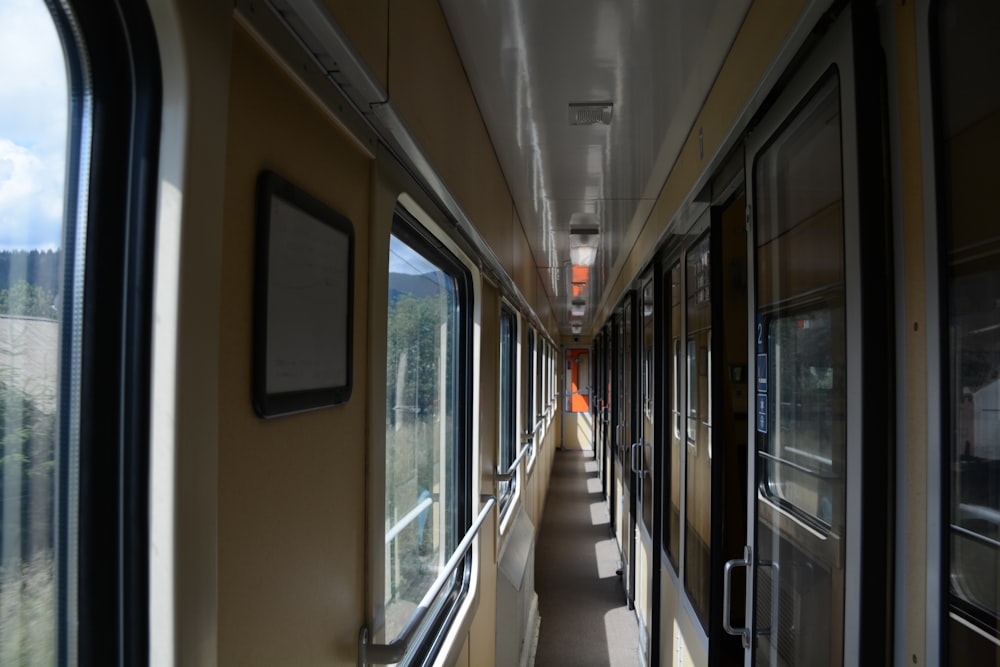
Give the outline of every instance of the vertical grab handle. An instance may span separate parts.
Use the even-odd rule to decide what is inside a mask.
[[[724,574],[723,611],[722,609],[724,630],[731,635],[741,636],[744,648],[749,648],[750,642],[750,637],[749,630],[745,627],[736,628],[732,626],[731,619],[731,573],[734,568],[739,567],[750,567],[752,564],[750,547],[745,545],[743,559],[738,559],[730,560],[725,563]]]

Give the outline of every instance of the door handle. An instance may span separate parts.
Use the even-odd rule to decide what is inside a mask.
[[[645,477],[649,472],[645,467],[645,463],[643,456],[645,448],[650,446],[641,440],[631,445],[630,456],[630,463],[633,473],[641,477]]]
[[[745,627],[734,628],[731,622],[731,574],[733,569],[737,567],[750,567],[752,564],[750,547],[745,545],[744,550],[743,558],[730,560],[725,563],[724,570],[723,608],[722,612],[724,630],[729,634],[737,636],[741,636],[744,650],[750,648],[750,635],[749,630]]]

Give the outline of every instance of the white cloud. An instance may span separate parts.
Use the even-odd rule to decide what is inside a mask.
[[[0,249],[33,248],[55,249],[59,245],[62,223],[63,199],[63,185],[62,164],[57,165],[57,169],[28,149],[5,139],[0,139]]]
[[[60,242],[62,220],[68,102],[68,88],[63,51],[50,14],[42,0],[0,0],[0,249],[23,248],[56,248]]]

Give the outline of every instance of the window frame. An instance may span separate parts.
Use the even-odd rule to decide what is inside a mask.
[[[505,303],[500,307],[500,360],[498,366],[498,372],[500,379],[498,390],[500,409],[498,413],[498,470],[505,472],[520,452],[520,440],[517,427],[519,406],[517,398],[518,394],[517,378],[518,326],[518,318],[514,310]],[[520,465],[509,482],[499,482],[497,490],[500,523],[515,504],[519,489]],[[509,345],[507,356],[508,367],[504,369],[504,343]],[[509,330],[505,339],[504,326],[505,319],[509,324]],[[508,485],[504,491],[502,485]],[[505,411],[504,402],[508,405]]]
[[[456,406],[454,444],[457,504],[455,521],[456,543],[460,542],[472,525],[477,509],[475,494],[477,490],[473,472],[476,436],[473,393],[476,381],[474,358],[477,299],[475,277],[469,264],[456,248],[442,240],[403,205],[397,205],[394,211],[390,235],[398,238],[454,280],[456,338],[458,345],[454,360]],[[455,572],[452,585],[444,587],[435,600],[443,602],[424,618],[403,660],[428,664],[443,650],[469,599],[474,577],[475,542]],[[383,590],[381,600],[374,600],[377,618],[385,612]],[[387,560],[383,549],[381,562],[383,570]],[[384,478],[384,461],[379,475]],[[380,516],[384,521],[384,505]]]
[[[151,408],[154,253],[162,99],[162,77],[155,31],[149,9],[142,4],[122,2],[92,3],[73,0],[66,3],[46,2],[64,48],[70,93],[63,257],[59,398],[56,525],[57,578],[56,663],[82,665],[139,664],[149,659],[149,472]]]

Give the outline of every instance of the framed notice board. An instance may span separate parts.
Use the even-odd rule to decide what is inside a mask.
[[[355,240],[353,226],[348,219],[273,172],[263,171],[258,178],[257,188],[253,342],[253,405],[259,415],[266,418],[347,402],[352,390],[354,261]]]

